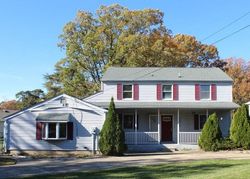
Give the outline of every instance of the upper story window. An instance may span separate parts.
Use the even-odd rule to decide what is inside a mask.
[[[133,95],[133,90],[132,85],[128,84],[129,85],[123,85],[123,99],[132,99]]]
[[[200,85],[200,97],[201,101],[203,99],[210,99],[210,85]]]
[[[165,99],[172,99],[173,93],[172,85],[162,85],[162,98]]]

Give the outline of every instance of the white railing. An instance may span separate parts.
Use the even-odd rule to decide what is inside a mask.
[[[158,144],[158,132],[125,132],[125,143],[128,144]],[[200,132],[179,132],[179,143],[182,144],[190,144],[194,145],[198,143],[199,135],[200,137]]]
[[[136,132],[138,133],[134,132],[125,132],[125,143],[128,144],[157,144],[158,142],[158,132]]]
[[[179,132],[179,143],[182,144],[197,144],[198,142],[199,137],[201,133],[202,132]]]

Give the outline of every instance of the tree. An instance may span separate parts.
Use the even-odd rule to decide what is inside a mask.
[[[116,127],[116,138],[115,145],[116,155],[120,156],[123,155],[124,152],[126,151],[125,138],[124,132],[122,128],[122,124],[120,119],[119,119],[117,115],[116,120],[117,118]]]
[[[115,105],[113,99],[114,98],[112,98],[110,103],[107,116],[101,131],[100,133],[99,148],[103,155],[113,156],[114,155],[122,155],[125,150],[124,137],[124,133],[119,119],[115,112]]]
[[[234,142],[237,147],[242,147],[246,149],[249,148],[250,142],[249,133],[250,135],[250,128],[248,118],[248,110],[246,105],[245,104],[238,108],[237,110],[233,117],[233,119],[231,123],[230,132],[230,139]]]
[[[102,76],[106,69],[111,66],[136,66],[145,67],[149,66],[158,67],[207,67],[220,65],[217,48],[215,46],[203,44],[192,36],[180,34],[176,35],[172,35],[170,30],[165,27],[163,23],[163,19],[164,15],[161,11],[153,9],[135,10],[131,10],[116,4],[109,6],[102,6],[97,10],[95,15],[91,13],[83,11],[79,11],[76,16],[75,20],[66,24],[60,37],[59,47],[66,51],[66,57],[58,62],[55,66],[55,73],[45,75],[46,82],[45,85],[48,90],[49,95],[53,96],[63,92],[76,97],[83,97],[88,95],[99,89]]]
[[[209,116],[209,117],[206,121],[202,130],[201,133],[198,143],[201,149],[205,150],[206,151],[214,151],[218,150],[218,145],[217,147],[219,140],[220,142],[221,136],[221,131],[219,125],[218,117],[217,117],[216,112]]]
[[[9,101],[5,101],[0,103],[0,109],[11,110],[19,110],[18,102],[15,100],[11,100]]]
[[[16,94],[16,98],[18,99],[20,109],[23,109],[29,107],[38,103],[44,100],[45,99],[45,95],[43,91],[40,89],[34,89],[36,90],[28,91],[21,91]]]
[[[233,98],[236,103],[241,104],[245,103],[249,101],[250,101],[250,62],[247,62],[242,59],[237,59],[231,58],[226,60],[227,64],[225,67],[225,70],[228,75],[233,79]]]

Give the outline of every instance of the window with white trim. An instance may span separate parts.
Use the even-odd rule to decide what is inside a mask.
[[[156,115],[150,115],[149,118],[149,130],[150,132],[154,132],[158,131],[158,116]]]
[[[200,97],[201,101],[203,98],[205,100],[210,99],[210,85],[200,85]]]
[[[133,93],[133,86],[129,84],[125,84],[127,85],[123,85],[123,99],[132,99]]]
[[[65,122],[45,122],[47,123],[42,123],[42,139],[47,140],[58,140],[67,139],[67,123]]]
[[[172,99],[173,94],[173,90],[172,85],[162,85],[162,98],[165,99]]]

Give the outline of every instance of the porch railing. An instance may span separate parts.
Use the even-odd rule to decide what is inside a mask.
[[[128,144],[158,144],[158,132],[125,132],[125,143]],[[194,145],[198,143],[199,135],[200,137],[200,132],[179,132],[179,144],[190,144]]]
[[[125,143],[128,144],[157,144],[158,142],[158,132],[136,132],[138,133],[134,132],[125,132]]]
[[[201,133],[202,132],[179,132],[179,143],[182,144],[197,144],[198,142],[199,137]]]

